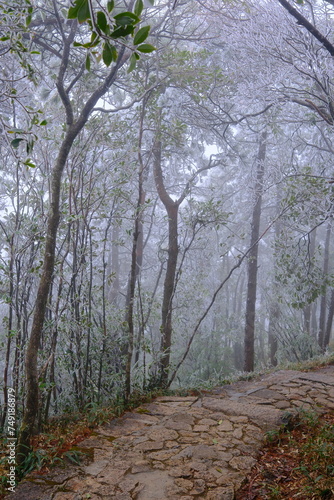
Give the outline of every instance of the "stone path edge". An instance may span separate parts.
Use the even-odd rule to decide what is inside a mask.
[[[91,436],[80,443],[78,449],[95,456],[91,462],[78,466],[69,465],[66,469],[56,468],[46,475],[32,473],[16,487],[16,492],[5,497],[9,500],[169,500],[191,500],[199,498],[210,500],[234,500],[236,493],[255,464],[267,432],[284,425],[291,416],[301,409],[325,412],[334,412],[334,365],[329,365],[315,371],[305,372],[289,370],[283,370],[260,376],[250,381],[242,381],[220,387],[211,392],[199,396],[177,397],[160,397],[98,428]]]

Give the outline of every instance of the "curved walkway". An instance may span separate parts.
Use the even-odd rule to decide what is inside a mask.
[[[334,411],[334,366],[330,365],[316,371],[305,372],[295,371],[278,371],[247,382],[239,382],[219,388],[200,397],[161,397],[97,429],[92,436],[79,444],[82,451],[91,452],[94,457],[90,464],[78,467],[70,466],[66,469],[54,469],[47,477],[33,473],[18,486],[15,493],[7,496],[7,500],[162,500],[191,500],[199,498],[210,500],[233,500],[236,492],[255,463],[257,454],[263,443],[265,432],[275,429],[287,421],[297,408],[314,409],[321,411]]]

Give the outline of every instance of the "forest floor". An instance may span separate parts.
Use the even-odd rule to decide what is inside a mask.
[[[308,371],[282,370],[259,376],[249,381],[240,381],[192,396],[161,396],[97,428],[75,446],[76,452],[85,458],[80,465],[69,464],[30,473],[5,500],[110,500],[192,500],[198,498],[210,500],[321,499],[334,498],[334,438],[333,434],[334,412],[334,364]],[[300,454],[301,446],[312,456],[313,464],[308,465]],[[331,462],[325,465],[326,473],[320,472],[320,463],[331,454]],[[310,442],[318,446],[310,451]],[[313,438],[308,439],[310,431]]]

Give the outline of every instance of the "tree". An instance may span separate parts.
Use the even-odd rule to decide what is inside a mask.
[[[259,141],[259,149],[257,159],[257,163],[256,182],[254,190],[254,202],[252,214],[250,250],[248,258],[248,277],[247,292],[246,315],[244,354],[244,371],[254,371],[254,349],[255,327],[255,311],[257,292],[258,249],[258,247],[260,233],[261,211],[264,174],[265,170],[264,168],[266,153],[266,148],[267,132],[263,131]]]
[[[313,35],[325,48],[331,56],[334,56],[334,45],[328,40],[326,36],[321,33],[316,27],[314,23],[310,22],[295,8],[286,0],[278,0],[281,5],[288,11],[290,15],[294,17],[297,21],[297,23],[307,29],[307,31]],[[324,0],[328,3],[334,5],[331,0]],[[302,0],[301,2],[297,2],[302,4],[305,2]]]
[[[97,103],[106,93],[114,83],[120,70],[132,55],[126,49],[126,45],[122,44],[117,52],[115,45],[111,45],[108,39],[115,40],[134,33],[135,26],[139,21],[139,17],[135,14],[115,14],[110,25],[107,21],[105,12],[98,11],[96,21],[87,1],[83,3],[77,2],[69,11],[69,29],[67,33],[57,7],[54,13],[56,24],[62,39],[62,48],[60,65],[56,82],[56,87],[66,114],[66,131],[51,173],[50,190],[50,204],[42,272],[38,288],[33,321],[26,356],[26,376],[27,392],[25,410],[21,426],[18,450],[18,456],[21,463],[28,452],[30,447],[30,439],[34,430],[36,410],[39,406],[38,359],[38,351],[44,323],[50,288],[52,283],[55,261],[56,240],[60,217],[61,180],[65,166],[75,140],[84,128]],[[98,35],[104,40],[102,56],[106,65],[111,65],[111,69],[86,99],[80,109],[75,113],[70,97],[83,72],[81,68],[73,78],[70,56],[73,52],[73,47],[78,30],[78,23],[88,20],[93,31],[89,46],[96,44],[96,39]],[[138,40],[138,31],[134,37],[135,45]],[[86,68],[89,64],[86,57]],[[140,43],[143,37],[139,37]]]

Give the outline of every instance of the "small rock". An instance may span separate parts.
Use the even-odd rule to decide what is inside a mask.
[[[218,452],[213,448],[215,447],[203,444],[198,444],[200,445],[190,446],[181,451],[177,456],[179,458],[180,457],[192,458],[190,457],[201,459],[217,459],[218,457]]]
[[[122,491],[123,492],[128,492],[130,493],[138,486],[139,482],[140,481],[136,481],[129,479],[125,479],[121,481],[118,486]]]
[[[229,420],[225,420],[222,422],[220,422],[217,428],[218,431],[221,432],[228,432],[233,430],[233,426],[231,422]]]
[[[178,439],[179,435],[178,434],[175,430],[171,429],[167,429],[163,427],[154,427],[156,428],[152,428],[148,431],[148,435],[152,441],[167,441],[174,440]]]
[[[136,450],[144,451],[144,452],[148,451],[161,450],[163,447],[163,442],[161,441],[146,441],[144,442],[139,444],[134,447]]]
[[[150,470],[150,465],[149,461],[146,460],[143,460],[135,462],[131,470],[131,471],[132,474],[136,474],[141,472],[145,472],[149,470]]]
[[[185,422],[179,421],[170,420],[166,422],[165,427],[168,429],[172,429],[176,431],[190,431],[192,430],[192,426],[189,424]]]
[[[93,476],[96,476],[106,468],[109,463],[109,460],[103,459],[105,460],[99,460],[94,462],[87,466],[83,468],[83,471],[85,474],[89,474]]]
[[[171,469],[168,473],[169,476],[177,478],[183,478],[187,479],[192,477],[193,473],[190,467],[188,466],[185,466],[181,467],[175,467]]]
[[[177,486],[186,490],[190,490],[193,488],[194,484],[193,482],[187,479],[181,478],[176,478],[174,481],[174,482]]]
[[[159,470],[165,470],[166,468],[166,467],[162,462],[157,461],[155,462],[154,462],[152,467],[154,468],[152,469]]]
[[[214,420],[209,418],[203,418],[205,419],[201,419],[198,423],[198,425],[202,425],[209,426],[217,425],[217,421]]]
[[[281,409],[286,409],[290,407],[290,403],[286,401],[285,401],[281,400],[283,401],[278,401],[275,405],[276,408]]]
[[[210,426],[204,425],[196,425],[193,427],[193,431],[196,432],[208,432],[210,428],[208,427]]]
[[[232,416],[229,418],[231,422],[236,423],[248,423],[248,418],[245,416]]]
[[[241,427],[238,428],[233,431],[233,436],[237,439],[241,439],[243,435],[243,432]]]
[[[229,463],[232,467],[238,470],[244,470],[251,469],[256,462],[256,461],[253,457],[249,456],[240,456],[238,457],[234,457]]]
[[[206,484],[204,480],[202,479],[196,479],[194,482],[193,488],[190,492],[191,495],[200,495],[205,492],[206,488]]]

